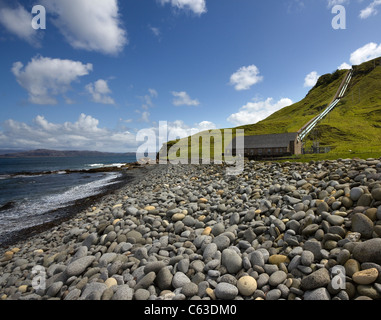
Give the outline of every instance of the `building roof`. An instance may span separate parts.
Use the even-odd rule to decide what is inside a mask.
[[[281,148],[288,147],[291,141],[295,141],[297,139],[298,133],[284,133],[282,134],[273,134],[263,135],[245,136],[244,143],[246,149],[269,148]],[[232,149],[232,144],[235,145],[235,137],[226,149]]]

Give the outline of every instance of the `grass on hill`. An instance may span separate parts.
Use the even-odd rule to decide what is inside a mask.
[[[381,157],[381,58],[377,58],[354,67],[354,75],[344,97],[332,112],[316,126],[315,130],[308,136],[305,142],[305,147],[309,148],[314,142],[318,142],[321,147],[329,146],[331,151],[325,154],[296,156],[294,158],[303,161],[318,159],[332,159],[354,157],[364,158],[373,157]],[[310,90],[304,99],[290,106],[283,108],[258,123],[238,127],[233,129],[244,129],[245,136],[254,135],[296,132],[326,108],[332,100],[346,74],[347,70],[338,70],[333,73],[321,76],[314,88]],[[169,160],[179,157],[181,152],[181,158],[191,158],[198,155],[201,159],[202,151],[201,142],[197,148],[189,149],[191,139],[203,139],[204,148],[209,148],[205,143],[207,131],[190,137],[175,141],[171,141],[166,145],[169,150],[175,143],[177,147],[174,153],[169,155]],[[227,137],[227,141],[217,134],[209,145],[211,157],[214,157],[214,146],[222,143],[224,150],[232,139]]]

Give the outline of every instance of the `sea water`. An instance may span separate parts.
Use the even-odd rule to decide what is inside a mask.
[[[122,174],[118,172],[99,172],[91,173],[86,171],[90,169],[114,166],[119,166],[137,161],[135,156],[108,156],[32,158],[24,158],[0,159],[0,245],[10,233],[46,223],[57,219],[57,209],[63,208],[73,205],[75,201],[99,194],[108,187],[118,182]],[[65,170],[76,170],[76,173]]]

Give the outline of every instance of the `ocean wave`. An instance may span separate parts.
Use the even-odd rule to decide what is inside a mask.
[[[126,165],[126,163],[117,163],[107,164],[99,163],[96,163],[92,164],[86,164],[86,167],[97,168],[102,168],[115,167],[119,168]]]
[[[48,173],[43,173],[45,174],[20,174],[12,176],[12,178],[33,178],[40,177]]]
[[[0,235],[5,232],[15,231],[21,229],[34,226],[43,223],[48,222],[54,219],[54,214],[50,214],[50,212],[73,205],[76,201],[100,194],[103,188],[118,183],[117,179],[122,175],[116,172],[106,174],[100,179],[70,187],[65,192],[46,195],[38,198],[26,199],[14,203],[8,208],[4,208],[0,213]]]
[[[102,167],[105,165],[102,163],[95,163],[93,164],[87,164],[84,166],[89,167]]]

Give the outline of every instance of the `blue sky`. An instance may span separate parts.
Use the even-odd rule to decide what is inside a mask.
[[[266,1],[244,0],[48,0],[25,1],[0,0],[0,149],[79,149],[122,152],[135,150],[142,143],[135,140],[141,129],[158,130],[159,121],[166,121],[173,134],[183,135],[191,130],[200,130],[231,127],[260,121],[279,109],[302,99],[316,82],[318,76],[381,56],[381,0],[270,0]],[[40,4],[46,9],[46,29],[33,29],[31,23],[33,18],[32,7]],[[337,20],[344,29],[335,29],[331,21],[339,14],[343,14],[345,8],[345,20]],[[337,4],[342,11],[331,12]]]

